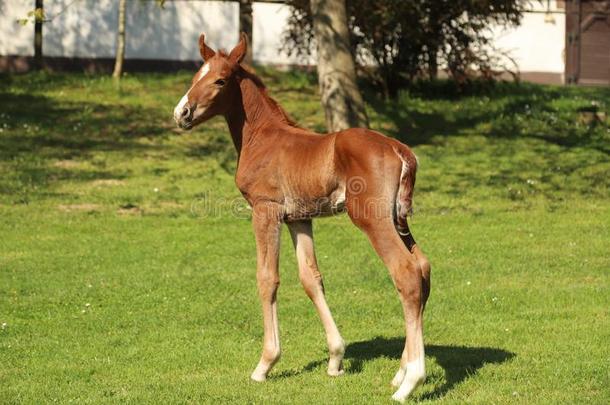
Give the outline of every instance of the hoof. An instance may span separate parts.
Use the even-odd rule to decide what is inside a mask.
[[[403,403],[412,393],[416,388],[423,384],[425,377],[418,378],[414,380],[409,380],[407,376],[396,392],[393,394],[392,399],[399,402]]]
[[[328,375],[332,377],[337,377],[342,375],[345,373],[343,369],[335,370],[330,370],[330,368],[327,372]]]
[[[250,379],[256,382],[262,382],[266,381],[266,375],[255,372],[251,375]]]

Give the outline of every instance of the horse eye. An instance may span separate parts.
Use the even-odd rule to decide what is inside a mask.
[[[226,80],[220,79],[219,79],[214,83],[219,86],[224,86],[226,82],[224,81]]]

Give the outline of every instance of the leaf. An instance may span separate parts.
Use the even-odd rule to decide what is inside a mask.
[[[35,18],[36,22],[43,22],[45,19],[45,13],[43,8],[38,8],[34,10],[33,14]]]
[[[37,8],[27,12],[26,18],[17,19],[16,21],[23,26],[27,25],[30,22],[41,23],[46,21],[46,16],[43,8]]]

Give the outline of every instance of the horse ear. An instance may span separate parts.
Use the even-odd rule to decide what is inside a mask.
[[[203,33],[202,33],[199,38],[199,48],[201,56],[205,62],[206,62],[215,55],[215,51],[211,48],[205,43],[205,37]]]
[[[247,47],[248,39],[247,35],[243,32],[241,32],[240,37],[240,41],[230,53],[229,58],[232,62],[237,64],[241,63],[245,56],[247,51]]]

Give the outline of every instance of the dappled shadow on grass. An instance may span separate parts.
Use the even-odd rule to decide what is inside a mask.
[[[120,179],[125,177],[125,172],[113,172],[105,169],[103,160],[97,167],[85,169],[77,166],[74,162],[88,160],[92,152],[125,151],[137,153],[156,147],[152,142],[139,142],[143,138],[156,138],[168,133],[167,128],[156,120],[156,112],[139,106],[127,105],[112,105],[90,102],[77,102],[69,100],[58,101],[40,94],[0,93],[0,126],[2,130],[0,137],[0,162],[10,165],[12,171],[11,176],[13,180],[0,182],[0,193],[11,194],[28,187],[46,186],[49,181],[68,179],[75,181],[88,181],[113,178]]]
[[[421,399],[433,399],[442,397],[455,386],[476,373],[487,364],[498,364],[503,363],[513,358],[516,354],[499,348],[434,345],[425,345],[426,357],[433,357],[438,365],[443,369],[445,374],[444,383],[433,391],[423,395]],[[400,361],[406,339],[397,337],[393,338],[376,337],[369,340],[348,344],[346,348],[345,359],[349,361],[349,367],[346,367],[346,373],[351,374],[361,373],[366,362],[383,357]],[[326,365],[327,359],[310,362],[300,371],[287,370],[270,377],[279,379],[295,376],[305,372],[309,372]]]
[[[441,84],[422,84],[420,88],[405,90],[395,101],[370,98],[370,104],[375,111],[373,124],[383,132],[411,146],[422,146],[417,151],[423,163],[425,180],[418,182],[417,190],[439,192],[452,199],[468,195],[490,196],[508,201],[513,205],[527,206],[535,200],[562,204],[575,195],[598,198],[608,198],[608,171],[607,162],[610,151],[610,130],[607,126],[607,110],[610,106],[610,89],[599,89],[544,86],[529,84],[504,83],[485,88],[464,89],[464,93],[457,93]],[[599,119],[588,124],[579,111],[592,104],[599,110]]]
[[[272,87],[273,89],[272,93],[279,93],[296,91],[302,93],[315,94],[315,90],[318,83],[315,71],[308,70],[294,69],[287,71],[281,71],[263,66],[259,66],[254,69],[257,75],[259,75],[267,87]]]
[[[525,83],[499,83],[475,84],[459,89],[450,81],[421,83],[402,93],[397,100],[387,100],[372,96],[368,98],[371,106],[382,119],[393,123],[393,128],[387,130],[388,134],[412,146],[431,143],[433,137],[450,137],[473,133],[483,134],[491,138],[534,138],[565,147],[588,147],[609,154],[610,148],[607,132],[607,124],[599,120],[591,123],[582,123],[578,110],[596,104],[602,114],[607,112],[610,95],[610,88],[587,89],[543,86]]]
[[[12,151],[30,151],[44,147],[58,148],[84,152],[90,149],[110,150],[143,147],[135,141],[139,138],[159,136],[168,130],[156,120],[156,111],[133,105],[111,105],[99,103],[66,101],[59,102],[40,94],[33,95],[25,94],[0,93],[0,107],[2,111],[2,123],[11,134],[0,137],[2,156],[6,155]]]

